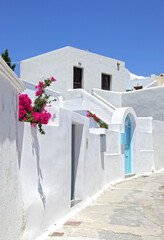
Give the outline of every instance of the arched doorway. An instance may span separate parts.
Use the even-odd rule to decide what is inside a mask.
[[[125,120],[125,174],[131,174],[131,121],[129,116],[127,115],[126,119]]]
[[[132,108],[131,107],[128,107],[124,108],[119,108],[114,111],[112,118],[112,124],[115,124],[120,125],[120,130],[118,127],[118,129],[123,137],[123,140],[120,148],[122,155],[124,152],[124,158],[123,160],[124,162],[122,170],[123,171],[125,175],[130,175],[135,174],[136,168],[136,148],[137,150],[136,141],[136,128],[137,118],[136,114]]]

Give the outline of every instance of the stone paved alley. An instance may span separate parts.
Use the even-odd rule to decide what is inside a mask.
[[[103,192],[103,194],[99,197],[90,205],[68,220],[63,227],[47,237],[46,240],[60,240],[64,239],[73,240],[95,240],[99,239],[104,240],[108,239],[115,240],[160,240],[164,239],[164,172],[160,172],[151,175],[147,175],[136,178],[113,185],[113,189],[109,188]]]

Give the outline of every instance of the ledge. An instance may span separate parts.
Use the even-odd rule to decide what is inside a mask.
[[[89,128],[89,133],[100,135],[101,134],[106,134],[106,129],[102,128]]]

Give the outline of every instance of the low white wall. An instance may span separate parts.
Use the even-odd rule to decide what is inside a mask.
[[[104,165],[106,170],[105,175],[105,182],[108,183],[119,179],[123,179],[125,176],[125,159],[124,152],[121,151],[120,126],[114,124],[109,126],[110,130],[106,131],[106,146],[105,161]]]
[[[136,113],[137,117],[153,117],[154,120],[164,120],[163,112],[164,94],[164,86],[160,86],[160,87],[149,88],[132,92],[124,93],[122,93],[122,107],[127,107],[125,106],[132,107]]]
[[[164,146],[163,148],[164,142],[164,122],[162,121],[153,121],[153,139],[154,153],[155,169],[157,170],[163,168],[164,168]]]
[[[121,93],[112,91],[109,91],[97,89],[94,88],[93,91],[93,96],[95,92],[97,94],[113,105],[118,108],[119,106],[120,108],[122,103],[121,100]]]
[[[88,137],[88,149],[86,149],[86,158],[84,162],[84,199],[85,199],[92,196],[99,190],[104,186],[104,174],[105,170],[104,165],[104,161],[103,154],[101,154],[100,149],[100,135],[98,134],[89,134]]]
[[[24,229],[25,225],[25,221],[23,209],[23,204],[21,190],[20,178],[19,174],[18,155],[17,149],[18,111],[18,93],[12,85],[4,78],[0,75],[0,178],[1,176],[0,185],[0,239],[5,240],[19,240],[23,238]]]
[[[160,120],[160,121],[164,120],[163,110],[164,94],[164,86],[160,86],[156,87],[146,88],[144,89],[135,91],[119,93],[115,93],[110,91],[105,91],[94,89],[95,92],[102,97],[107,101],[117,107],[132,107],[136,113],[137,117],[153,117],[154,120]]]
[[[151,118],[138,118],[137,121],[137,145],[136,149],[137,153],[136,170],[136,173],[139,174],[150,172],[154,169],[154,158],[153,139],[153,119]]]
[[[105,154],[105,169],[106,167],[105,179],[106,183],[107,183],[118,180],[126,178],[125,177],[125,159],[124,154]]]
[[[23,192],[25,203],[25,208],[27,215],[27,230],[29,235],[29,239],[34,239],[47,229],[46,228],[55,223],[55,221],[59,219],[68,213],[70,208],[71,184],[71,132],[71,115],[68,111],[60,109],[60,122],[59,126],[53,126],[49,125],[43,126],[47,135],[41,135],[37,130],[28,123],[19,122],[19,153],[20,169]]]
[[[62,106],[62,104],[63,100],[61,95],[60,93],[53,90],[45,89],[45,93],[48,95],[50,95],[49,101],[53,101],[51,102],[51,106]],[[22,81],[26,89],[25,90],[23,93],[23,94],[27,94],[31,99],[33,102],[36,98],[35,94],[36,92],[35,86],[39,83],[37,83],[36,84],[29,82],[27,82],[23,80]],[[57,83],[51,83],[54,85]],[[54,101],[52,100],[56,99],[56,101]]]
[[[63,102],[63,106],[68,109],[72,111],[87,110],[89,110],[94,113],[101,119],[105,122],[108,123],[111,121],[112,115],[114,110],[109,107],[103,103],[95,97],[88,93],[84,90],[78,89],[74,89],[76,90],[69,90],[67,96],[67,100]]]

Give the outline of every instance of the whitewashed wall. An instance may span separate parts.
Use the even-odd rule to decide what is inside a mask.
[[[112,115],[114,111],[114,110],[95,97],[85,91],[86,90],[80,89],[74,89],[76,90],[72,90],[68,91],[67,98],[68,99],[63,102],[63,106],[68,109],[72,111],[85,110],[89,110],[94,113],[101,119],[105,122],[108,123],[111,121]]]
[[[66,91],[67,87],[66,71],[67,55],[67,48],[63,48],[58,50],[51,52],[38,56],[22,61],[21,60],[20,67],[20,78],[25,81],[36,84],[40,81],[44,81],[43,80],[52,76],[58,80],[53,85],[52,83],[51,89],[54,90],[64,93]]]
[[[81,50],[74,48],[68,47],[67,74],[67,80],[70,84],[67,89],[72,89],[73,85],[71,80],[73,79],[73,66],[80,67],[84,69],[83,78],[83,87],[86,91],[90,93],[92,92],[92,88],[97,88],[101,89],[101,75],[102,73],[112,75],[111,84],[111,90],[116,91],[123,91],[124,89],[124,75],[125,63],[121,61],[114,59],[106,57],[86,51]],[[119,63],[120,69],[121,70],[117,70],[117,63]]]
[[[101,133],[105,134],[107,130],[101,129],[92,129],[92,132],[89,131],[89,119],[77,113],[73,113],[65,109],[60,109],[56,116],[60,118],[55,122],[59,124],[52,123],[48,125],[44,126],[46,132],[46,136],[43,136],[27,123],[19,123],[19,160],[23,192],[23,196],[25,204],[25,211],[27,215],[27,221],[26,226],[29,240],[34,239],[45,231],[48,227],[56,222],[71,211],[71,165],[72,137],[71,132],[72,124],[76,125],[76,137],[75,141],[76,155],[77,158],[76,167],[75,196],[77,200],[81,200],[83,201],[92,196],[110,181],[124,177],[124,173],[119,175],[119,166],[115,163],[112,171],[111,169],[114,161],[122,165],[125,163],[121,163],[120,152],[117,153],[117,160],[114,156],[110,158],[100,151],[100,135]],[[107,140],[108,144],[113,140],[113,135],[109,133],[110,140]],[[108,171],[113,173],[113,175],[109,177]],[[116,133],[116,141],[120,133]]]
[[[94,93],[95,92],[102,97],[107,101],[108,101],[116,107],[132,107],[136,113],[137,117],[153,117],[154,120],[158,120],[163,121],[164,119],[163,109],[164,101],[164,86],[160,86],[158,87],[146,88],[141,90],[121,93],[109,92],[104,93],[104,92],[105,91],[101,90],[94,89]]]
[[[1,67],[0,69],[0,178],[1,176],[0,185],[0,239],[5,240],[18,240],[23,239],[24,230],[25,224],[25,217],[23,209],[23,205],[21,188],[19,172],[17,145],[18,118],[18,92],[3,75],[4,69],[1,75]]]
[[[25,210],[27,214],[27,230],[29,239],[34,239],[47,229],[46,228],[62,217],[67,214],[70,208],[71,174],[71,114],[65,110],[63,113],[62,109],[59,114],[60,124],[59,126],[49,125],[44,126],[47,135],[42,135],[33,127],[28,123],[19,123],[19,155],[21,178],[23,193],[25,204]]]
[[[153,141],[154,153],[155,169],[158,170],[162,168],[164,168],[164,122],[162,121],[155,121],[154,119],[153,124]]]
[[[138,118],[137,121],[137,156],[136,169],[136,173],[139,174],[150,172],[154,170],[154,155],[153,140],[154,142],[153,135],[153,120],[150,116],[150,118],[146,117],[148,118]]]
[[[122,95],[122,107],[128,106],[133,108],[136,113],[138,117],[153,117],[154,120],[164,120],[163,112],[164,94],[164,86],[159,86],[161,87],[147,88],[149,89],[139,90],[134,92],[124,93]]]
[[[67,94],[67,89],[73,89],[73,67],[79,67],[83,68],[83,89],[91,93],[93,87],[101,89],[101,73],[112,75],[111,85],[111,89],[115,91],[124,91],[124,62],[92,53],[87,51],[82,50],[70,47],[65,47],[52,52],[51,52],[38,56],[22,61],[20,65],[20,76],[23,80],[34,83],[37,83],[45,78],[53,76],[57,79],[57,82],[51,86],[51,89],[58,91],[64,96]],[[117,63],[121,64],[120,65],[120,71],[117,70]]]
[[[108,91],[97,89],[94,88],[93,91],[93,96],[95,92],[97,94],[100,96],[110,103],[114,105],[117,108],[122,107],[122,94],[120,92],[110,91],[110,92]]]

